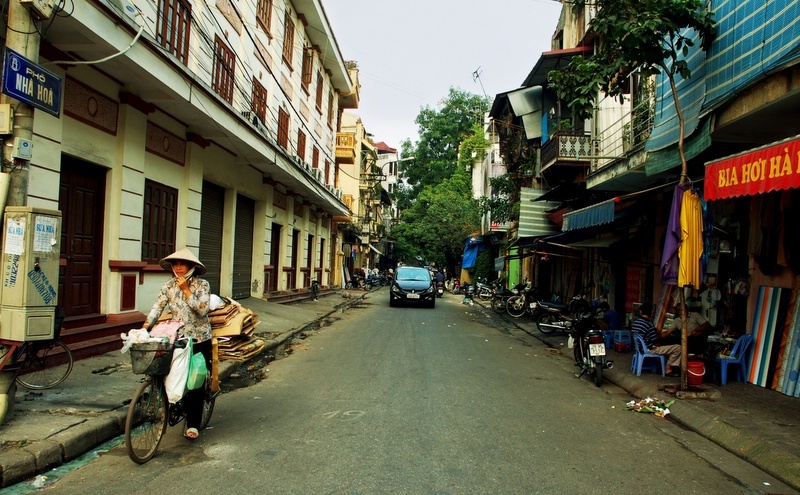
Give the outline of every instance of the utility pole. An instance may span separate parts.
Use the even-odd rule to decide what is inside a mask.
[[[10,182],[7,200],[7,206],[27,206],[29,172],[29,161],[12,158],[13,146],[9,146],[17,138],[31,141],[33,133],[33,119],[34,109],[31,105],[21,102],[3,94],[3,101],[11,104],[13,111],[13,131],[10,137],[11,143],[4,143],[3,150],[3,171],[10,172]],[[40,43],[39,35],[29,10],[18,0],[9,0],[8,5],[8,20],[6,36],[6,46],[17,52],[33,62],[38,63]]]

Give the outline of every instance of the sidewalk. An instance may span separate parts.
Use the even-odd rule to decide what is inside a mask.
[[[128,402],[141,376],[131,373],[129,358],[115,351],[101,356],[76,362],[70,377],[56,389],[33,392],[18,388],[14,414],[0,428],[0,488],[27,480],[76,458],[109,440],[123,434]],[[794,488],[800,490],[800,444],[795,436],[800,430],[800,403],[797,399],[747,383],[730,382],[724,387],[705,382],[702,387],[715,399],[678,399],[671,408],[670,418],[733,452]],[[260,323],[255,333],[277,335],[267,343],[268,350],[278,347],[330,316],[360,302],[365,296],[364,291],[347,291],[348,298],[340,292],[325,296],[318,300],[286,305],[270,303],[255,298],[242,301],[242,305],[259,314]],[[639,378],[629,371],[631,354],[609,350],[609,358],[615,362],[614,369],[605,371],[604,377],[637,398],[654,397],[665,399],[673,398],[661,389],[666,385],[675,385],[676,379],[644,371]],[[528,317],[506,319],[552,348],[557,349],[568,359],[572,359],[565,335],[543,336]],[[220,377],[223,381],[240,368],[241,362],[221,362]],[[487,304],[483,311],[498,317]]]
[[[667,400],[677,399],[670,409],[670,418],[737,455],[795,489],[800,490],[800,443],[796,436],[800,431],[800,399],[787,396],[778,392],[747,383],[732,381],[730,374],[726,385],[721,386],[711,382],[712,371],[708,370],[703,384],[694,389],[710,398],[680,398],[681,392],[673,395],[663,389],[678,390],[680,383],[679,378],[662,377],[660,373],[643,372],[639,377],[630,371],[632,352],[616,352],[613,348],[608,351],[607,359],[614,361],[613,369],[604,371],[604,378],[625,390],[632,396],[640,399],[651,397]],[[562,334],[545,335],[539,332],[533,320],[525,315],[517,320],[506,315],[505,319],[552,348],[557,349],[568,359],[573,360],[572,350],[567,348],[568,335]],[[487,303],[480,302],[491,313],[495,313]]]

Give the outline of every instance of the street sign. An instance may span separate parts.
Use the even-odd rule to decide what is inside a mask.
[[[2,79],[2,92],[16,99],[55,116],[59,118],[62,87],[62,79],[57,75],[27,59],[10,48],[6,47],[4,59]]]

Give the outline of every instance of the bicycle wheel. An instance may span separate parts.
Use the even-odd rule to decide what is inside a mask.
[[[52,388],[63,382],[71,372],[75,360],[69,348],[59,340],[55,341],[35,342],[28,343],[24,355],[20,359],[22,366],[16,380],[18,384],[29,389],[38,390]]]
[[[206,428],[208,424],[213,413],[215,402],[216,397],[220,392],[212,393],[210,389],[210,380],[207,381],[206,388],[206,396],[203,403],[203,410],[200,427],[200,431]]]
[[[137,389],[130,403],[125,425],[125,444],[127,452],[131,460],[139,464],[143,464],[152,458],[156,451],[167,427],[168,421],[168,404],[166,392],[161,378],[147,377]]]

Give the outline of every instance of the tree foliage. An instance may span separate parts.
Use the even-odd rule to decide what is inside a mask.
[[[414,156],[413,160],[401,163],[400,171],[409,188],[408,195],[412,198],[427,185],[434,185],[451,176],[456,170],[460,145],[472,132],[474,124],[482,122],[484,113],[488,111],[489,103],[485,97],[450,88],[448,96],[443,99],[439,109],[428,107],[422,108],[415,121],[419,128],[420,141],[412,144],[408,139],[401,144],[401,156]]]
[[[460,255],[463,242],[475,229],[479,222],[479,212],[477,201],[472,198],[471,176],[465,170],[456,170],[452,176],[436,185],[425,185],[411,207],[402,213],[402,221],[392,232],[396,239],[395,246],[395,256],[407,263],[412,263],[414,258],[419,256],[440,266],[452,266]]]
[[[678,114],[680,129],[679,147],[683,168],[682,173],[686,175],[686,163],[683,151],[684,123],[675,84],[676,75],[687,80],[692,74],[685,58],[694,45],[695,33],[700,41],[701,49],[708,50],[715,35],[715,24],[712,13],[706,9],[706,0],[591,0],[598,9],[596,15],[590,22],[590,30],[601,38],[598,50],[589,57],[575,56],[567,68],[550,72],[551,85],[572,110],[574,118],[582,120],[590,118],[600,89],[606,95],[623,99],[628,87],[630,74],[637,70],[644,78],[661,73],[668,78]],[[573,0],[575,12],[582,12],[590,0]]]

